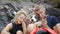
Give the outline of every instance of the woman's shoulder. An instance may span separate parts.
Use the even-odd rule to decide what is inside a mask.
[[[52,16],[48,15],[47,17],[54,18],[56,18],[56,16]]]
[[[8,23],[10,24],[6,24],[8,25],[12,25],[12,23]]]
[[[12,23],[8,23],[10,24],[7,24],[7,26],[12,28]]]
[[[52,20],[54,20],[54,22],[59,22],[58,18],[55,16],[47,16]]]

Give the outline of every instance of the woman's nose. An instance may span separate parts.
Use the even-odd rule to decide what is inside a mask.
[[[22,22],[25,20],[21,19],[21,23]]]

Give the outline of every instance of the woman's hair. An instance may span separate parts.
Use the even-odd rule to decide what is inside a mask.
[[[15,16],[15,17],[10,21],[15,22],[18,20],[17,17],[17,16],[21,16],[19,15],[24,14],[27,18],[27,15],[24,11],[20,10],[22,11],[18,11]]]
[[[40,5],[36,5],[33,10],[35,14],[37,14],[36,11],[40,10],[40,9],[44,11],[47,16],[46,8],[41,4]]]
[[[35,12],[41,9],[42,10],[46,11],[46,9],[43,5],[39,4],[41,5],[36,5],[34,8],[34,12]]]

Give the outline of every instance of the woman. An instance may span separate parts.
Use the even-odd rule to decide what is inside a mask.
[[[45,27],[46,25],[52,29],[56,26],[57,23],[59,23],[56,17],[54,16],[52,16],[46,15],[46,11],[45,13],[46,10],[44,6],[42,6],[44,5],[36,6],[34,11],[35,11],[36,14],[39,15],[39,16],[44,24]],[[47,23],[44,23],[45,22]]]
[[[35,27],[31,24],[31,26],[28,25],[28,27],[27,28],[31,28],[31,29],[28,29],[29,32],[30,32],[31,34],[36,34],[38,31],[35,30],[39,30],[39,34],[44,33],[45,34],[45,32],[49,34],[48,32],[50,32],[51,34],[54,34],[55,33],[55,34],[58,34],[54,31],[56,27],[56,24],[59,23],[57,19],[55,16],[49,16],[49,15],[46,15],[46,12],[45,12],[46,10],[45,7],[42,5],[39,6],[37,5],[34,10],[35,13],[36,13],[36,15],[38,15],[40,18],[42,22],[41,22],[42,23],[42,28],[43,30],[42,30],[41,29],[39,30],[39,28]],[[46,32],[47,30],[48,32]],[[35,29],[36,28],[36,29]],[[31,30],[31,31],[30,31]],[[44,31],[45,30],[45,31]]]
[[[46,11],[45,7],[42,5],[39,6],[37,5],[34,10],[34,11],[40,18],[42,22],[43,27],[45,27],[49,29],[55,30],[56,25],[59,23],[56,17],[55,16],[51,16],[47,15],[45,11]]]
[[[24,22],[26,19],[26,14],[23,12],[18,11],[13,20],[12,19],[12,23],[10,23],[2,30],[1,34],[26,34],[26,24]]]

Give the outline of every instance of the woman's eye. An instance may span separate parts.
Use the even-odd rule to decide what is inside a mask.
[[[22,17],[19,18],[21,19],[26,20]]]
[[[19,18],[22,19],[22,17]]]

